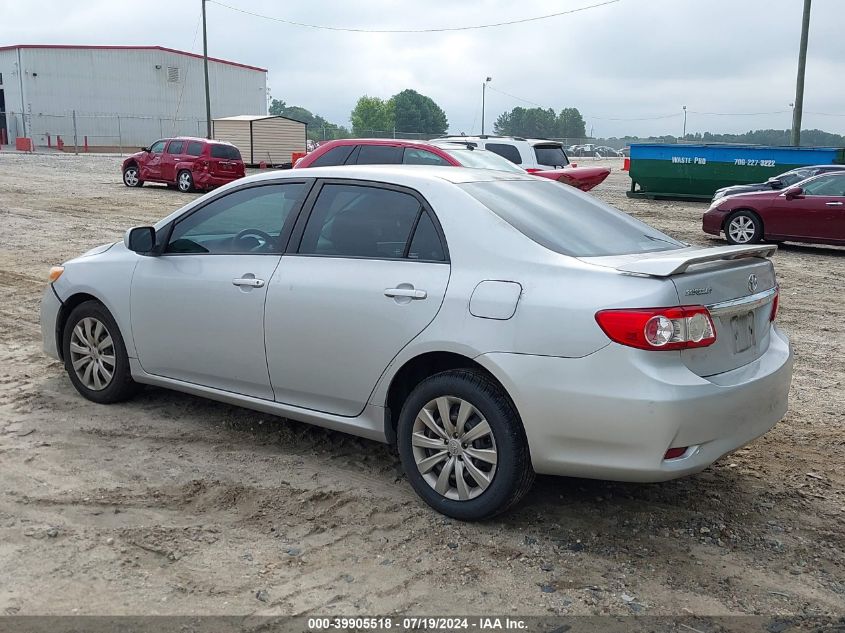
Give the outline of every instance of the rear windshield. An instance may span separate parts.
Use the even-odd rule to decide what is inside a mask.
[[[231,145],[215,144],[211,144],[211,157],[215,158],[231,160],[241,160],[241,156],[238,149]]]
[[[538,181],[519,180],[465,183],[459,186],[492,211],[536,243],[561,254],[579,257],[614,255],[671,250],[685,245],[616,209],[568,186],[552,181]]]
[[[498,154],[489,151],[477,149],[459,148],[449,148],[441,147],[441,149],[460,162],[464,167],[475,168],[490,169],[520,173],[524,173],[524,170]]]
[[[561,146],[554,144],[546,145],[535,145],[534,150],[538,164],[556,167],[563,167],[569,164],[567,157]]]

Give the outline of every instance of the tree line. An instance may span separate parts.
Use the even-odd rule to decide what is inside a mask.
[[[306,123],[308,138],[315,141],[353,137],[393,137],[430,138],[446,134],[449,126],[446,113],[432,98],[408,88],[387,99],[365,95],[359,98],[350,115],[351,128],[333,123],[301,106],[288,106],[283,100],[271,99],[269,114],[285,116]],[[516,107],[499,115],[494,124],[494,134],[518,136],[529,138],[559,138],[580,139],[587,138],[585,120],[576,107],[566,107],[557,112],[552,109]],[[790,145],[790,130],[752,130],[742,134],[690,133],[683,138],[685,142],[774,145]],[[820,130],[802,130],[801,146],[845,146],[845,136]],[[615,147],[620,147],[635,142],[678,142],[678,137],[670,135],[646,137],[628,136],[597,139]]]

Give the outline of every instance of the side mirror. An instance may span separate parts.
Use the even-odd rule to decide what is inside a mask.
[[[125,233],[124,240],[124,244],[128,250],[141,254],[147,254],[154,250],[155,244],[155,239],[156,235],[155,230],[152,226],[140,226],[131,228]]]
[[[150,150],[150,148],[146,147],[141,147],[140,150],[144,152],[149,152]]]
[[[792,200],[798,198],[803,198],[803,191],[802,187],[791,187],[785,191],[784,195],[787,200]]]

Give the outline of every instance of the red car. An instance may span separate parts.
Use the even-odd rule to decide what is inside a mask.
[[[295,163],[294,168],[343,165],[378,164],[418,164],[482,168],[526,173],[526,170],[498,154],[478,147],[472,140],[437,140],[428,142],[396,139],[341,139],[325,143]],[[527,170],[532,174],[556,180],[576,187],[584,191],[591,189],[605,179],[610,170],[599,168],[579,168],[569,167],[565,169]]]
[[[790,241],[840,245],[845,245],[845,173],[835,172],[816,176],[798,183],[784,190],[748,193],[719,198],[703,216],[702,227],[704,232],[715,235],[724,234],[730,244],[743,244],[756,243],[762,240],[775,241]]]
[[[234,145],[225,142],[189,137],[179,137],[160,140],[125,159],[122,165],[123,183],[129,187],[140,187],[146,182],[158,182],[177,187],[180,191],[209,190],[245,176],[245,169],[239,150]]]

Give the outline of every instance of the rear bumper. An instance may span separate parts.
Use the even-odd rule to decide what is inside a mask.
[[[636,350],[612,344],[582,359],[570,359],[499,353],[483,355],[477,359],[503,381],[521,414],[534,466],[537,473],[639,482],[662,481],[701,471],[713,462],[770,430],[786,414],[793,359],[787,336],[774,327],[766,354],[746,366],[705,379],[689,371],[673,352],[658,353]],[[680,459],[663,460],[667,448],[690,446]]]
[[[202,189],[213,188],[221,186],[243,177],[244,176],[234,174],[230,176],[213,175],[207,172],[201,171],[192,172],[195,187]]]
[[[58,349],[57,326],[57,321],[62,305],[53,288],[51,283],[45,290],[42,297],[40,316],[40,321],[42,337],[42,344],[45,354],[60,361],[60,355]]]

